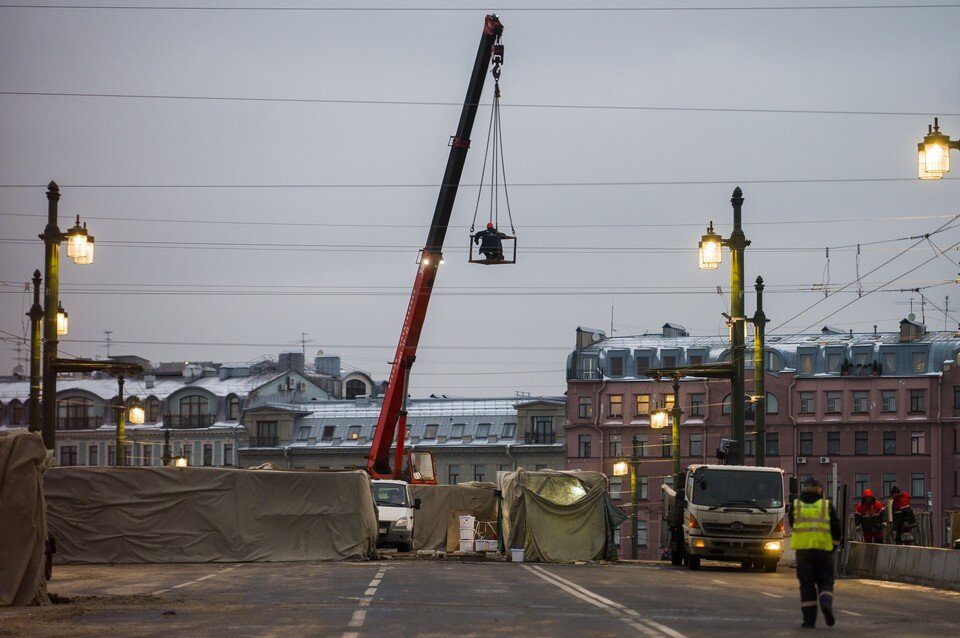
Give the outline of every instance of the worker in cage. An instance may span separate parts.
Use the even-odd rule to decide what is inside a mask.
[[[507,235],[498,231],[493,222],[487,222],[486,229],[478,232],[474,234],[473,239],[474,243],[480,245],[479,252],[482,255],[489,261],[502,261],[504,258],[502,240],[508,237]]]

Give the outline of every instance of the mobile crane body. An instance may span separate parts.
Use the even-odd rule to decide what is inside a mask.
[[[499,77],[499,68],[503,60],[503,46],[499,43],[503,27],[496,15],[487,15],[456,133],[450,140],[450,151],[435,210],[425,245],[420,254],[418,268],[383,400],[367,466],[368,473],[375,479],[403,479],[412,483],[437,484],[432,454],[426,450],[403,454],[406,431],[406,403],[410,370],[413,364],[438,268],[442,259],[443,244],[470,144],[470,137],[482,92],[486,74],[492,59],[494,77]],[[395,459],[391,468],[390,449],[396,440]]]

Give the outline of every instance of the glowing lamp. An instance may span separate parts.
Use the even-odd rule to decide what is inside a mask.
[[[629,462],[625,460],[619,460],[613,463],[612,474],[614,476],[620,477],[621,476],[626,476],[629,472]]]
[[[650,418],[650,424],[652,429],[660,429],[668,427],[670,412],[665,409],[660,409],[651,413]]]
[[[923,139],[921,156],[922,162],[921,167],[921,173],[926,172],[927,177],[921,174],[921,178],[930,179],[939,179],[950,170],[949,160],[950,142],[949,137],[939,132],[938,124],[928,129],[928,134]]]
[[[180,468],[184,468],[188,466],[188,462],[187,457],[179,456],[174,459],[174,463],[175,467]]]
[[[128,419],[130,424],[135,425],[142,425],[145,421],[145,410],[139,401],[135,400],[128,409]]]
[[[58,336],[64,336],[68,334],[68,313],[63,309],[62,304],[58,304],[58,308],[56,318],[56,327]]]
[[[703,235],[698,245],[699,267],[702,270],[714,270],[718,268],[722,260],[722,238],[713,231],[712,221],[707,230],[707,234]]]
[[[75,226],[70,229],[67,234],[67,256],[71,258],[76,264],[93,264],[94,238],[88,234],[85,223],[81,226],[78,214]]]

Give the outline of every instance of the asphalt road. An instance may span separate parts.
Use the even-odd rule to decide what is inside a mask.
[[[333,636],[341,638],[408,636],[666,636],[771,636],[810,635],[800,628],[798,585],[791,570],[768,574],[715,565],[693,572],[657,563],[602,565],[550,565],[447,560],[396,559],[364,563],[286,563],[81,566],[57,566],[48,590],[70,601],[44,608],[0,609],[0,636],[103,636],[194,635]],[[816,631],[847,635],[960,636],[960,593],[869,580],[840,580],[836,591],[837,626],[828,630],[821,620]]]

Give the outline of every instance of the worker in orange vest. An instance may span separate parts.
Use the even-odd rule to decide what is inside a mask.
[[[885,511],[883,504],[876,499],[871,489],[865,489],[861,501],[855,508],[854,522],[856,527],[862,530],[864,543],[883,543],[883,522]]]

